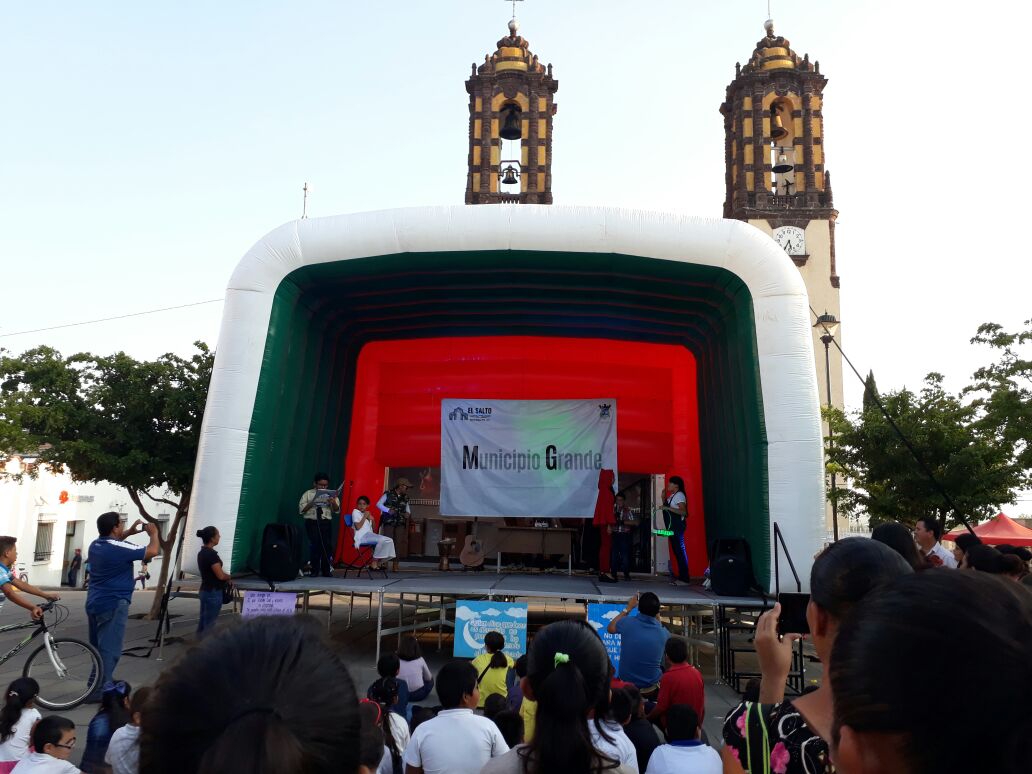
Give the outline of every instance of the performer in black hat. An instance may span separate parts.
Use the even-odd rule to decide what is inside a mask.
[[[400,526],[404,527],[411,514],[407,493],[412,485],[408,478],[400,477],[395,482],[393,489],[384,492],[376,505],[381,514],[379,534],[390,537],[397,546],[396,530]],[[392,561],[392,571],[398,571],[398,561],[396,557]]]

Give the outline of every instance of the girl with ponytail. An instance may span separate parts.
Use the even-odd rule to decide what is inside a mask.
[[[0,713],[0,772],[7,772],[14,768],[15,763],[27,755],[31,731],[34,725],[42,715],[33,705],[39,690],[38,682],[29,677],[22,677],[13,681],[6,690]]]
[[[611,666],[605,647],[593,629],[585,621],[569,620],[553,623],[543,628],[534,639],[528,655],[527,676],[522,679],[524,696],[537,702],[535,731],[532,741],[488,762],[481,774],[549,774],[556,771],[565,774],[632,774],[638,770],[634,748],[619,726],[597,716],[598,708],[608,706]]]
[[[379,771],[385,774],[404,774],[404,765],[402,757],[410,739],[408,726],[404,718],[394,710],[399,700],[399,681],[388,676],[374,682],[369,691],[369,699],[363,700],[363,703],[372,703],[380,709],[376,724],[381,727],[384,744],[383,760],[379,762]]]
[[[505,697],[508,691],[506,680],[509,669],[513,667],[515,662],[503,651],[505,643],[503,635],[495,630],[487,633],[484,639],[484,644],[486,652],[473,659],[472,664],[478,675],[478,685],[480,693],[478,708],[482,710],[489,695],[498,694]]]

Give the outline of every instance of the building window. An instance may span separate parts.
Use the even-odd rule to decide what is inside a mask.
[[[168,513],[159,513],[156,518],[160,539],[163,540],[167,539],[171,515]]]
[[[44,562],[49,560],[52,552],[53,530],[54,522],[39,522],[37,526],[34,554],[34,562]]]

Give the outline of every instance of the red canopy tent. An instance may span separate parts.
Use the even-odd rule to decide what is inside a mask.
[[[1005,544],[1016,546],[1032,546],[1032,530],[1021,525],[1002,513],[998,513],[995,517],[973,528],[974,532],[983,543],[992,545]],[[944,536],[944,539],[953,541],[958,536],[966,532],[966,529],[958,529]]]

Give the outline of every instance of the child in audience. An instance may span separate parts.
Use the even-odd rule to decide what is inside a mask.
[[[652,752],[664,742],[659,731],[645,716],[643,700],[639,689],[631,683],[620,689],[612,692],[611,703],[613,719],[623,726],[623,730],[635,748],[639,771],[645,771]]]
[[[382,678],[373,684],[370,690],[370,697],[365,701],[371,701],[379,706],[382,716],[377,719],[378,724],[385,739],[385,753],[388,757],[383,767],[385,774],[390,774],[397,768],[396,774],[401,774],[403,767],[402,756],[410,738],[408,725],[404,717],[396,711],[400,681],[390,678]]]
[[[23,757],[12,770],[12,774],[81,774],[79,769],[69,762],[69,757],[76,744],[75,725],[71,720],[60,716],[49,716],[38,721],[33,728],[31,738],[32,747],[34,751]]]
[[[139,739],[140,725],[143,708],[149,698],[151,689],[145,686],[132,693],[129,700],[130,719],[127,723],[113,733],[104,758],[105,762],[111,768],[112,774],[139,774]]]
[[[509,748],[497,726],[491,721],[474,713],[480,702],[477,670],[466,660],[453,660],[443,666],[437,677],[437,693],[443,708],[434,718],[422,722],[413,733],[404,755],[407,774],[478,774],[488,761],[507,752]]]
[[[693,707],[687,704],[674,704],[667,709],[667,735],[668,743],[658,746],[650,758],[645,774],[721,774],[723,770],[720,754],[700,740],[700,720]]]
[[[526,675],[527,655],[524,654],[515,660],[513,669],[507,672],[506,679],[508,709],[518,711],[523,699],[521,681]]]
[[[587,774],[601,770],[614,774],[637,774],[638,769],[633,746],[619,727],[593,718],[598,708],[608,697],[611,666],[604,646],[596,633],[584,620],[567,620],[553,623],[543,628],[534,638],[528,658],[528,674],[523,680],[524,697],[537,700],[537,724],[532,740],[489,762],[481,774]]]
[[[486,698],[493,694],[507,695],[506,678],[508,671],[514,664],[513,659],[503,652],[505,641],[501,633],[493,631],[487,633],[484,640],[486,652],[473,659],[472,666],[477,670],[480,699],[479,708],[483,708]]]
[[[500,694],[491,694],[484,703],[483,712],[484,717],[491,719],[507,708],[507,702],[506,698]]]
[[[397,690],[398,700],[392,711],[396,712],[407,719],[410,715],[408,685],[403,681],[398,680],[401,662],[397,654],[388,653],[381,656],[377,663],[377,671],[380,677],[370,687],[367,692],[367,698],[373,698],[374,688],[384,680],[389,679],[397,681]]]
[[[303,772],[307,774],[336,774],[357,771],[359,746],[358,701],[352,680],[340,655],[326,642],[324,625],[309,616],[260,617],[216,629],[161,675],[143,711],[140,738],[140,771],[149,774],[186,774],[190,772]]]
[[[515,747],[523,742],[523,722],[518,713],[508,709],[503,709],[491,718],[501,732],[506,742],[511,748]]]
[[[114,732],[126,725],[130,719],[129,699],[131,691],[130,683],[119,681],[109,682],[104,686],[100,708],[91,720],[88,727],[86,744],[80,767],[87,774],[107,774],[108,766],[105,762],[106,753]]]
[[[376,702],[366,699],[359,703],[360,728],[359,741],[358,774],[379,774],[382,761],[387,753],[384,734],[381,724],[382,712]],[[387,770],[388,774],[393,771],[393,767]]]
[[[398,678],[405,682],[408,690],[408,703],[420,702],[432,692],[434,681],[428,666],[422,655],[418,639],[413,634],[406,634],[402,638],[397,655],[400,661]]]
[[[661,677],[657,703],[648,715],[648,720],[665,728],[665,714],[670,705],[677,704],[690,704],[699,718],[704,717],[704,682],[700,672],[688,662],[688,647],[685,639],[678,636],[670,636],[664,647],[664,657],[668,668]]]
[[[516,660],[514,668],[507,673],[508,697],[509,708],[518,714],[522,723],[522,741],[529,743],[534,736],[536,709],[536,702],[523,696],[522,683],[527,674],[527,655],[523,654]]]
[[[23,758],[27,755],[33,726],[40,718],[42,714],[33,706],[39,691],[38,681],[28,677],[20,677],[11,682],[6,691],[0,713],[0,774],[6,774]]]

